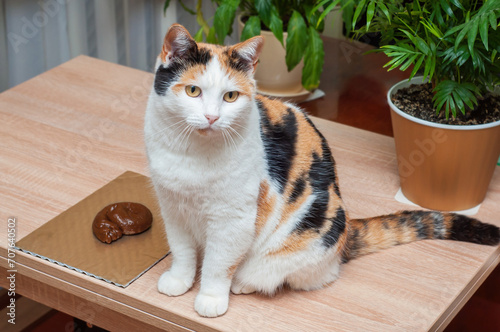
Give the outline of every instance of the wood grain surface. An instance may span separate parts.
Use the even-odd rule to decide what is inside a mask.
[[[238,331],[409,331],[442,330],[499,262],[500,248],[448,241],[421,241],[360,258],[342,266],[340,279],[326,289],[309,292],[284,291],[272,298],[259,295],[231,295],[229,311],[224,316],[213,319],[201,318],[195,313],[193,306],[198,284],[184,296],[168,297],[157,292],[156,283],[161,273],[170,266],[171,258],[167,257],[125,289],[106,283],[23,253],[16,253],[17,275],[16,292],[89,322],[108,329],[133,330],[141,326],[167,330]],[[9,217],[16,217],[16,235],[19,240],[127,170],[148,175],[143,140],[143,115],[154,75],[87,57],[81,56],[0,94],[0,197],[2,226],[6,224]],[[392,138],[315,118],[314,121],[330,143],[337,162],[341,190],[351,217],[366,217],[412,208],[393,200],[399,186]],[[497,166],[487,197],[476,217],[484,221],[500,226],[500,168]],[[0,286],[7,286],[7,226],[0,228]]]

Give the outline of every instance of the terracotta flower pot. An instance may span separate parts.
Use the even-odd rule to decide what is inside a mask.
[[[391,108],[391,115],[398,161],[398,167],[402,192],[411,201],[423,207],[436,210],[458,211],[475,207],[483,201],[485,197],[500,154],[500,121],[483,125],[463,126],[438,124],[415,118],[399,110],[391,101],[392,96],[398,89],[423,82],[421,77],[410,81],[406,80],[396,84],[389,91],[387,95],[388,102]]]

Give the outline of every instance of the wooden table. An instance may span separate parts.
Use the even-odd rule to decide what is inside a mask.
[[[16,253],[15,289],[22,295],[106,329],[125,331],[162,329],[172,331],[197,330],[254,331],[320,331],[331,330],[381,331],[442,330],[499,261],[500,248],[448,241],[421,241],[360,258],[343,266],[340,279],[326,289],[309,292],[283,292],[272,298],[256,295],[231,296],[229,311],[224,316],[214,319],[201,318],[194,312],[193,303],[198,286],[183,296],[171,298],[157,292],[156,285],[159,276],[172,262],[168,256],[124,290],[120,288],[20,252]],[[147,175],[143,138],[143,115],[153,76],[147,73],[87,57],[81,56],[0,94],[0,198],[2,227],[0,231],[0,285],[7,288],[7,219],[15,216],[17,241],[127,170]],[[315,118],[314,121],[329,141],[337,161],[342,193],[351,217],[367,217],[409,208],[393,199],[398,189],[398,181],[393,138]],[[483,221],[500,225],[500,168],[497,167],[488,195],[477,217]]]

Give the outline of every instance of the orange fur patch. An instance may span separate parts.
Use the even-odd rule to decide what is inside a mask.
[[[261,95],[257,95],[256,98],[259,101],[263,103],[268,112],[267,116],[272,124],[275,125],[282,124],[284,116],[288,114],[288,107],[280,101],[278,100],[271,99]]]
[[[216,57],[220,65],[222,70],[236,85],[234,90],[239,92],[241,95],[245,95],[249,97],[253,94],[255,87],[253,83],[245,73],[235,70],[228,66],[229,60],[229,53],[227,52],[227,48],[216,45],[209,44],[203,43],[198,43],[199,48],[203,48],[209,50],[213,57]]]
[[[245,256],[241,256],[236,262],[236,263],[232,265],[232,266],[228,268],[227,274],[228,278],[232,278],[237,269],[242,261],[244,257]]]
[[[256,236],[258,236],[263,228],[267,222],[274,209],[276,205],[276,197],[270,195],[270,187],[268,182],[264,181],[260,184],[259,194],[257,202],[258,206],[257,210],[256,227]]]
[[[289,174],[288,183],[285,192],[285,197],[290,197],[293,191],[293,185],[299,178],[303,174],[308,174],[313,161],[313,152],[319,156],[322,156],[321,140],[314,129],[309,123],[302,112],[294,110],[297,123],[297,137],[299,137],[296,142],[295,154]],[[337,196],[334,192],[333,195]]]
[[[337,253],[342,254],[346,249],[347,251],[347,244],[348,234],[350,229],[350,225],[347,219],[346,222],[346,226],[344,231],[340,236],[338,239],[336,246],[337,246]]]
[[[281,225],[285,224],[298,209],[304,204],[308,197],[312,194],[312,189],[311,187],[308,183],[305,188],[302,195],[295,200],[295,202],[286,204],[283,208],[283,213],[282,211],[281,217],[277,225],[276,224],[276,229],[278,229]]]
[[[301,251],[307,248],[311,242],[320,238],[320,234],[313,230],[306,230],[300,234],[296,233],[292,233],[283,243],[280,248],[276,250],[269,253],[268,255],[289,255],[299,251]]]
[[[449,238],[450,236],[450,231],[452,227],[452,222],[453,216],[450,214],[443,214],[443,223],[445,227],[446,231],[445,232],[445,238]]]

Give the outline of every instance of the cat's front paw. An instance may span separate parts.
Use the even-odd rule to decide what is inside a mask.
[[[233,281],[233,283],[231,286],[231,292],[234,294],[250,294],[256,292],[256,290],[253,286],[249,285],[244,285],[238,282]]]
[[[178,296],[183,294],[187,292],[191,288],[193,281],[183,278],[179,278],[173,275],[170,271],[171,270],[164,272],[161,276],[158,281],[158,291],[169,296]]]
[[[228,295],[214,295],[199,293],[196,298],[195,303],[195,309],[200,316],[209,317],[215,317],[223,315],[227,311],[228,307],[229,297]]]

